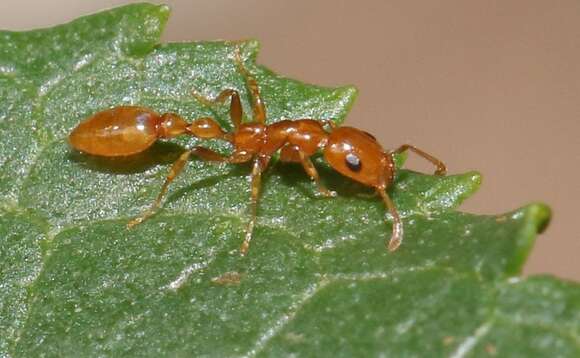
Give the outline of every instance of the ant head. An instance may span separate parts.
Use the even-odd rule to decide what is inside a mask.
[[[363,184],[377,188],[384,188],[388,185],[388,181],[391,173],[392,167],[389,162],[389,157],[385,155],[383,149],[372,135],[352,127],[339,127],[329,134],[328,141],[324,149],[324,156],[327,162],[337,171],[343,175]]]

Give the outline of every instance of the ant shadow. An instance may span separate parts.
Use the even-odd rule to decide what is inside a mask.
[[[171,194],[167,196],[166,204],[168,204],[176,201],[180,198],[187,195],[188,193],[193,192],[200,189],[207,188],[211,187],[216,185],[222,181],[228,178],[235,177],[242,177],[250,175],[250,166],[243,164],[232,168],[231,167],[228,171],[218,175],[212,175],[208,177],[198,180],[186,186],[176,190]]]
[[[91,170],[103,173],[119,175],[126,175],[140,173],[157,166],[173,164],[186,149],[180,145],[170,142],[156,142],[149,149],[134,155],[123,157],[106,157],[91,155],[71,150],[68,155],[68,159]],[[313,161],[320,175],[321,180],[326,187],[342,197],[358,198],[363,200],[372,201],[377,200],[373,189],[356,182],[345,177],[334,170],[319,157],[315,157]],[[308,197],[314,198],[320,198],[317,187],[308,176],[301,165],[297,163],[291,163],[275,160],[266,171],[263,178],[264,182],[269,181],[270,177],[274,175],[279,176],[282,183]],[[248,163],[232,167],[228,166],[228,170],[220,174],[215,173],[176,190],[167,196],[166,204],[172,203],[191,192],[217,185],[220,181],[233,177],[246,177],[250,175],[252,166]],[[407,171],[398,171],[395,182],[404,181],[409,174]],[[189,159],[195,161],[199,160],[194,157]]]
[[[283,184],[300,193],[307,197],[315,199],[320,198],[316,186],[304,171],[300,164],[283,162],[276,159],[267,169],[263,174],[263,184],[268,183],[272,176],[278,176]],[[346,178],[324,164],[317,163],[317,169],[324,184],[331,190],[336,191],[339,196],[361,198],[364,200],[372,201],[376,200],[374,191],[370,188]],[[251,163],[243,163],[230,168],[224,173],[207,177],[176,190],[167,197],[166,204],[173,203],[189,193],[193,192],[200,189],[209,188],[220,183],[223,180],[234,177],[248,177],[251,173]],[[248,181],[248,189],[250,188]]]
[[[313,160],[319,174],[321,182],[330,190],[336,192],[339,197],[349,197],[370,198],[374,196],[374,191],[370,188],[347,178],[334,170],[321,160]],[[318,188],[306,173],[301,165],[297,163],[292,163],[278,162],[275,169],[280,175],[281,181],[291,187],[293,187],[303,195],[313,198],[321,198],[318,192]]]
[[[149,169],[162,164],[173,164],[185,150],[185,149],[179,145],[169,142],[156,142],[149,148],[143,152],[128,156],[120,157],[106,157],[87,154],[72,150],[68,155],[68,159],[83,166],[91,170],[103,173],[123,175],[141,173]]]
[[[187,149],[177,144],[169,142],[156,142],[149,148],[143,152],[128,156],[120,157],[106,157],[88,154],[73,150],[68,153],[68,159],[90,170],[108,174],[121,175],[127,175],[141,173],[160,165],[172,165]],[[165,202],[167,204],[176,201],[181,197],[196,190],[213,186],[217,184],[224,179],[237,176],[242,177],[250,174],[250,166],[241,164],[228,170],[228,171],[218,175],[210,175],[186,186],[178,189],[168,196]],[[199,158],[193,157],[188,161],[201,161]],[[183,170],[188,171],[187,167]]]
[[[356,198],[368,201],[377,201],[377,195],[374,189],[357,182],[340,174],[319,158],[314,158],[313,161],[319,174],[322,183],[330,190],[336,192],[338,197]],[[293,187],[303,195],[314,198],[320,198],[317,187],[306,173],[300,164],[296,163],[288,163],[278,161],[273,169],[280,174],[281,181],[289,186]],[[398,170],[396,174],[395,179],[390,188],[396,185],[397,183],[406,181],[412,171],[406,170]]]

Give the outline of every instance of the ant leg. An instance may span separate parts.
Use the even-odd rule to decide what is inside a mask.
[[[250,92],[252,104],[253,116],[253,120],[259,123],[264,124],[266,119],[266,111],[265,106],[261,97],[260,90],[257,81],[247,69],[244,65],[241,56],[239,47],[236,47],[235,54],[235,60],[237,64],[239,71],[244,75],[247,88]]]
[[[209,107],[213,106],[217,103],[221,103],[225,102],[229,98],[231,98],[230,107],[230,117],[236,130],[241,125],[243,113],[239,94],[236,90],[230,89],[225,89],[214,99],[210,99],[196,92],[195,90],[192,92],[193,96],[205,105]]]
[[[393,252],[399,247],[402,242],[403,238],[403,224],[394,204],[386,192],[384,188],[377,188],[377,191],[383,200],[386,207],[392,216],[393,220],[392,235],[388,243],[386,241],[385,243],[389,251]]]
[[[320,182],[320,178],[318,173],[310,158],[306,156],[304,152],[300,150],[298,146],[285,146],[281,151],[280,156],[280,160],[290,162],[297,162],[296,161],[301,163],[305,171],[309,176],[313,180],[317,186],[320,194],[326,197],[335,197],[337,193],[329,190]]]
[[[318,173],[310,158],[306,157],[303,152],[299,152],[301,163],[305,171],[316,184],[321,195],[328,197],[336,197],[337,193],[328,189],[320,182],[320,178]]]
[[[239,93],[234,90],[224,90],[216,99],[216,101],[223,102],[226,98],[231,97],[230,108],[230,118],[232,121],[236,130],[241,126],[243,113]]]
[[[410,150],[427,160],[437,167],[436,172],[435,170],[435,175],[445,175],[447,171],[446,166],[442,161],[412,145],[406,144],[388,153],[392,154],[399,154],[408,150]]]
[[[252,156],[244,152],[235,152],[229,157],[225,157],[218,153],[202,147],[196,147],[183,153],[174,163],[162,187],[160,192],[153,203],[144,213],[132,220],[126,225],[129,229],[141,223],[154,214],[160,205],[162,199],[168,191],[168,188],[171,183],[182,171],[189,158],[192,154],[197,156],[206,161],[210,161],[234,163],[241,163],[250,160]]]
[[[193,151],[188,150],[181,155],[174,163],[168,174],[159,194],[151,206],[144,212],[139,216],[128,222],[127,227],[129,229],[141,223],[148,218],[153,215],[159,206],[163,197],[167,192],[169,186],[172,181],[180,174]]]
[[[269,157],[258,157],[254,159],[251,175],[251,184],[250,213],[250,220],[248,221],[245,233],[245,237],[240,249],[241,255],[244,256],[247,254],[255,225],[257,216],[257,208],[261,186],[261,175],[263,171],[267,166],[270,159]]]

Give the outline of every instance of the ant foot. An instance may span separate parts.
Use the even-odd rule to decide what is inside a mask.
[[[131,229],[135,226],[143,222],[145,218],[139,217],[128,222],[126,226],[128,228],[126,229]]]
[[[441,167],[438,167],[435,173],[435,175],[440,176],[445,176],[447,172],[447,170],[445,166]]]
[[[317,196],[319,197],[326,198],[333,198],[337,196],[337,192],[335,191],[330,190],[326,189],[320,189]]]
[[[241,246],[240,249],[240,255],[242,256],[246,256],[249,250],[249,243],[248,241],[244,241]]]
[[[402,240],[398,238],[393,238],[389,241],[388,245],[388,249],[391,253],[392,252],[396,251],[401,244],[402,242]]]
[[[235,48],[234,51],[234,57],[235,61],[241,64],[242,63],[243,63],[240,46],[240,44],[238,43]]]

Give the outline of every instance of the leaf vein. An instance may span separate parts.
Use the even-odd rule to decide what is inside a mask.
[[[296,316],[301,309],[311,299],[322,289],[332,282],[331,280],[322,279],[318,282],[313,284],[303,291],[298,300],[288,308],[287,312],[277,319],[272,326],[265,331],[257,340],[256,344],[245,354],[241,356],[245,358],[254,357],[265,348],[268,343],[281,332],[283,328],[287,326]]]
[[[491,320],[481,324],[474,332],[474,333],[466,338],[463,342],[459,344],[456,350],[451,354],[450,358],[462,358],[466,356],[476,345],[490,330],[494,322],[495,321]]]

